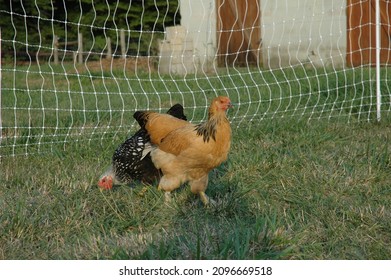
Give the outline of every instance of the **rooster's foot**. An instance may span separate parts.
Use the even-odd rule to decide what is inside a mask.
[[[207,196],[204,192],[201,192],[199,193],[201,201],[203,202],[204,206],[208,207],[211,206],[216,206],[216,202],[212,199]]]

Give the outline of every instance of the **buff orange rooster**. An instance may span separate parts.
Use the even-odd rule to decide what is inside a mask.
[[[205,205],[209,204],[210,200],[205,193],[208,183],[208,173],[227,159],[230,148],[231,136],[231,131],[230,124],[226,116],[226,111],[232,106],[229,98],[224,96],[219,96],[213,100],[209,108],[208,120],[203,123],[195,125],[168,115],[151,112],[135,112],[134,117],[143,129],[144,127],[149,134],[152,146],[151,155],[152,161],[156,167],[162,171],[163,175],[160,180],[158,188],[165,191],[167,200],[170,196],[170,192],[178,188],[183,183],[188,182],[193,193],[198,194]],[[178,128],[172,129],[175,125]]]

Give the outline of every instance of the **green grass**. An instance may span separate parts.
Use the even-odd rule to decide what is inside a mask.
[[[65,150],[57,149],[52,154],[1,158],[0,170],[2,181],[0,192],[0,259],[391,259],[391,221],[391,128],[385,119],[382,123],[349,124],[338,122],[315,121],[307,122],[290,119],[277,119],[234,129],[232,149],[228,161],[211,174],[207,194],[217,202],[217,206],[205,208],[186,185],[174,193],[172,205],[164,204],[163,194],[153,186],[119,186],[110,191],[100,191],[96,185],[98,177],[108,164],[112,153],[119,141],[92,142],[89,146],[84,142],[69,143]]]
[[[215,75],[180,78],[147,73],[127,74],[120,70],[80,72],[71,66],[32,66],[2,67],[2,105],[3,137],[0,147],[0,259],[391,259],[391,253],[391,142],[389,82],[391,71],[382,71],[383,115],[381,123],[370,122],[375,118],[374,70],[362,68],[333,71],[303,68],[278,70],[228,69]],[[175,192],[171,206],[164,204],[163,194],[153,186],[134,185],[117,187],[110,191],[101,191],[96,185],[99,175],[109,166],[113,150],[134,130],[132,117],[134,110],[148,108],[165,110],[174,102],[184,103],[186,115],[195,123],[205,119],[208,102],[216,94],[228,94],[238,105],[228,113],[233,125],[233,140],[229,160],[211,173],[207,193],[218,204],[206,209],[185,185]]]

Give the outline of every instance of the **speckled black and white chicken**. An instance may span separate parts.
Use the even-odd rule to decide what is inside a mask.
[[[104,189],[110,189],[117,184],[128,184],[134,181],[140,181],[146,183],[151,183],[161,177],[161,171],[156,168],[153,163],[150,156],[151,145],[149,135],[145,129],[141,128],[134,135],[130,137],[115,150],[112,159],[112,164],[104,174],[99,178],[98,186]],[[183,120],[187,120],[182,105],[176,104],[168,110],[167,114]]]

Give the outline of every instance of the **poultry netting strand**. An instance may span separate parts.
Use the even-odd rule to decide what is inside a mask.
[[[0,157],[32,154],[50,151],[76,141],[88,143],[124,137],[139,129],[132,115],[137,110],[167,111],[174,103],[182,103],[189,121],[196,124],[207,119],[210,100],[217,95],[226,95],[237,105],[227,113],[233,127],[244,128],[251,123],[284,118],[351,122],[379,120],[383,116],[387,116],[391,110],[390,72],[387,67],[391,59],[391,51],[389,42],[391,5],[388,1],[324,0],[311,1],[259,0],[207,0],[195,1],[185,0],[143,1],[68,1],[54,0],[49,3],[41,0],[22,1],[4,1],[0,3],[1,48],[0,137]]]

